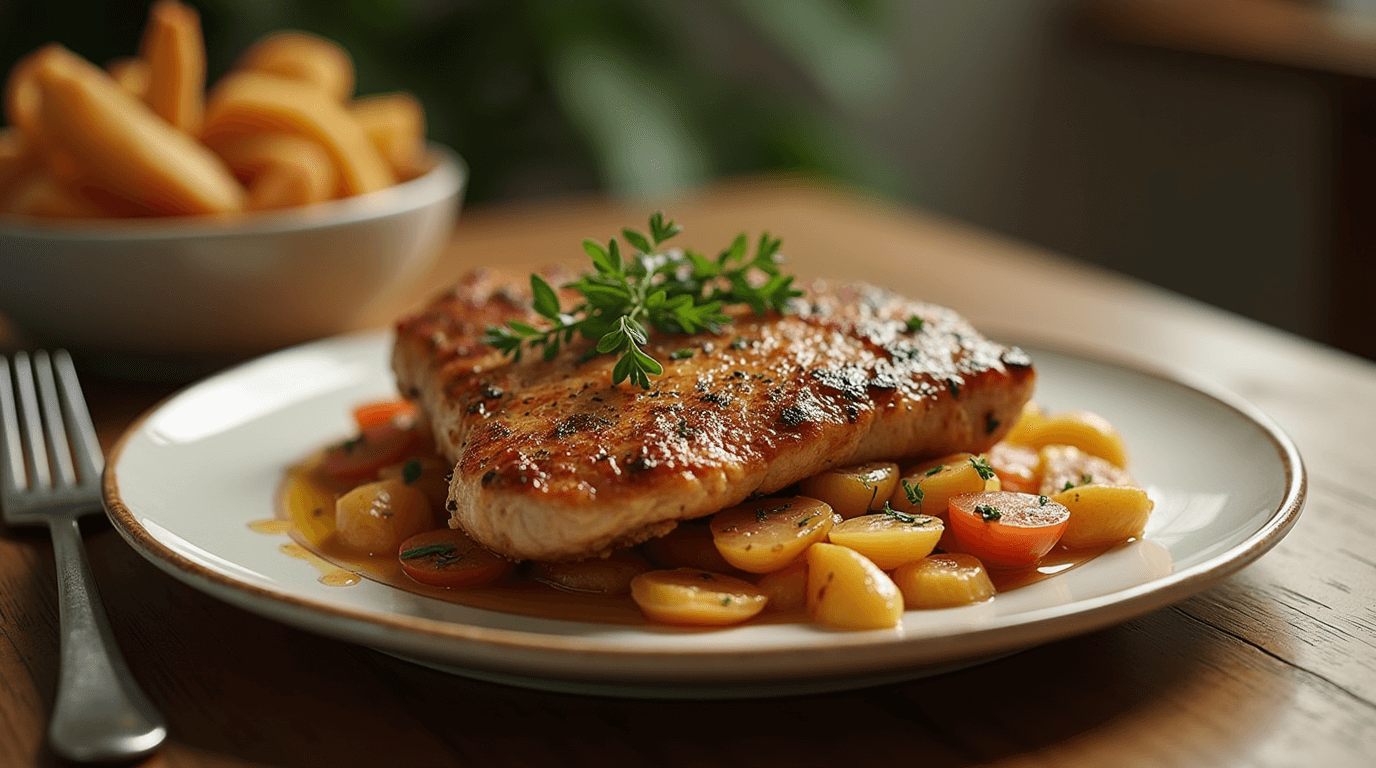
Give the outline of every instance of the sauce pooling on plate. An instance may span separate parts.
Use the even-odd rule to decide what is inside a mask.
[[[414,426],[408,406],[371,404],[358,410],[359,436],[322,451],[287,471],[278,492],[278,519],[250,524],[255,531],[291,535],[281,550],[321,569],[321,583],[345,587],[365,578],[416,594],[482,609],[564,620],[633,625],[660,622],[699,626],[817,621],[841,628],[891,626],[904,609],[952,607],[976,602],[1063,573],[1140,534],[1151,504],[1120,467],[1075,446],[1076,431],[1030,407],[1011,436],[1027,442],[1001,444],[987,455],[957,454],[900,470],[894,462],[830,470],[799,485],[800,496],[770,497],[721,511],[715,518],[685,522],[670,534],[605,558],[575,563],[506,563],[477,546],[446,522],[447,466]],[[1027,555],[1020,547],[1035,538],[1040,547],[1053,532],[1056,538],[1042,556]],[[1038,444],[1039,430],[1062,442]],[[856,572],[861,593],[844,581]],[[949,524],[956,514],[968,515],[958,528]],[[984,560],[1018,566],[985,568]],[[1072,533],[1079,547],[1062,543]],[[1104,424],[1093,423],[1097,441]]]

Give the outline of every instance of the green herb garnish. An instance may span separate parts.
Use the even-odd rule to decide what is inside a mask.
[[[1046,495],[1042,495],[1038,497],[1039,499],[1039,506],[1044,507],[1048,503],[1049,499]]]
[[[1062,490],[1062,492],[1070,490],[1076,486],[1070,481],[1066,481],[1066,482]]]
[[[482,341],[519,360],[524,348],[540,348],[548,361],[577,336],[597,342],[587,356],[615,353],[620,356],[612,372],[613,385],[626,380],[648,390],[650,377],[663,374],[663,365],[642,350],[648,339],[647,326],[661,333],[694,333],[704,330],[716,333],[732,319],[720,311],[727,305],[747,305],[758,315],[786,310],[789,300],[803,293],[792,286],[794,278],[780,273],[780,240],[765,233],[759,238],[754,257],[747,257],[748,243],[744,232],[713,260],[691,250],[663,249],[663,244],[681,231],[679,226],[658,211],[649,218],[649,236],[631,228],[623,229],[621,235],[637,252],[624,261],[617,238],[611,238],[606,247],[590,239],[582,245],[595,270],[562,287],[581,293],[583,302],[562,313],[555,290],[537,274],[530,277],[534,310],[551,325],[542,329],[517,321],[489,327]]]
[[[1082,474],[1080,481],[1080,485],[1088,485],[1093,483],[1093,477],[1089,474]]]
[[[986,459],[976,456],[969,459],[970,463],[979,475],[981,479],[986,480],[992,479],[995,475],[994,471],[988,463]]]
[[[881,512],[885,515],[904,523],[918,525],[926,525],[934,518],[924,515],[917,515],[901,512],[893,509],[887,500]]]
[[[1001,512],[995,507],[991,505],[977,505],[974,511],[981,516],[984,521],[992,521],[1001,518]]]
[[[910,504],[916,506],[921,506],[925,495],[923,489],[918,485],[913,485],[906,478],[902,480],[902,486],[906,496]]]
[[[924,477],[929,477],[936,474],[944,469],[944,465],[939,464],[926,471]]]
[[[435,544],[420,546],[405,550],[399,554],[399,558],[403,560],[408,560],[437,555],[442,556],[452,555],[456,550],[456,546],[452,544]]]
[[[403,467],[402,474],[403,481],[409,486],[422,476],[423,470],[420,460],[412,459],[407,461]]]
[[[906,321],[906,327],[909,332],[916,332],[921,331],[924,325],[924,320],[920,317],[916,315],[911,315]]]
[[[693,357],[694,351],[689,348],[683,348],[674,352],[670,355],[670,359],[675,360],[681,360]]]

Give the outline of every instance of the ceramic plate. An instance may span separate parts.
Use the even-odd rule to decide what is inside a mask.
[[[368,581],[344,588],[321,583],[319,570],[278,550],[283,539],[250,529],[250,523],[274,516],[274,495],[284,468],[320,446],[348,435],[353,404],[394,395],[388,362],[390,337],[380,333],[337,338],[298,347],[242,365],[186,389],[140,419],[114,448],[105,477],[105,504],[115,526],[137,551],[171,575],[220,599],[292,625],[479,678],[552,689],[646,696],[766,695],[853,687],[933,673],[1123,621],[1196,593],[1274,547],[1299,516],[1305,488],[1303,465],[1292,443],[1269,419],[1235,396],[1122,362],[1029,345],[1040,374],[1036,399],[1051,410],[1088,409],[1117,425],[1129,445],[1132,471],[1157,503],[1144,539],[1110,551],[1079,567],[966,608],[907,612],[899,628],[848,633],[804,624],[763,624],[708,631],[543,619],[455,605]]]

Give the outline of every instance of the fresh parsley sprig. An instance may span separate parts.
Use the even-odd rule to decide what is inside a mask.
[[[744,232],[713,260],[688,249],[670,249],[662,246],[682,229],[658,211],[649,218],[649,235],[628,227],[620,234],[635,252],[625,259],[616,236],[605,245],[588,239],[581,244],[594,269],[562,287],[579,292],[584,302],[561,313],[557,293],[541,276],[530,275],[534,311],[550,323],[545,329],[517,321],[488,328],[483,341],[520,361],[523,350],[539,348],[547,361],[578,335],[596,342],[584,357],[615,353],[620,356],[611,374],[615,385],[627,380],[648,390],[650,377],[664,373],[662,364],[644,351],[650,328],[662,333],[694,333],[705,330],[717,333],[732,319],[720,311],[727,305],[747,305],[757,314],[785,311],[789,301],[803,293],[792,285],[794,278],[780,273],[780,240],[763,233],[751,258]]]

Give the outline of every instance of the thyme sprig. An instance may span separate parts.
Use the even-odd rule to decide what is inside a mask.
[[[688,249],[664,248],[682,229],[658,211],[649,218],[649,235],[628,227],[620,234],[634,251],[624,258],[619,240],[613,236],[606,245],[585,239],[582,248],[592,261],[593,271],[561,287],[578,292],[584,301],[563,313],[556,292],[541,276],[530,275],[534,311],[550,324],[543,329],[518,321],[488,328],[483,341],[519,361],[525,349],[541,349],[544,359],[551,360],[578,335],[596,342],[584,358],[614,353],[620,356],[612,372],[613,385],[626,380],[648,390],[650,377],[663,374],[663,365],[644,350],[651,328],[663,334],[694,333],[705,330],[717,333],[732,319],[720,310],[727,305],[747,305],[759,316],[769,311],[784,312],[790,300],[803,293],[792,285],[795,277],[781,274],[780,239],[761,234],[752,258],[744,232],[713,260]]]

